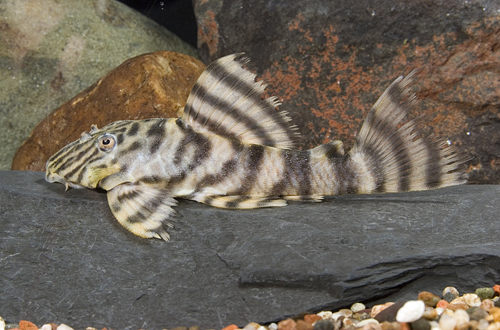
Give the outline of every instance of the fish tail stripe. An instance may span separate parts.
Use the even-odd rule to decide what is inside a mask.
[[[243,165],[246,171],[245,176],[241,181],[241,185],[239,189],[233,195],[247,195],[255,185],[256,179],[260,172],[261,168],[263,164],[265,152],[265,147],[260,145],[250,145],[247,151],[246,159],[244,165]]]
[[[395,80],[383,94],[371,110],[359,133],[356,143],[351,151],[344,167],[350,167],[355,169],[356,183],[358,192],[364,193],[377,192],[396,192],[431,189],[462,183],[465,176],[462,166],[465,160],[457,155],[453,148],[421,133],[414,121],[410,120],[400,126],[401,122],[415,102],[415,96],[409,92],[408,86],[412,79],[413,73],[403,79],[402,77]]]

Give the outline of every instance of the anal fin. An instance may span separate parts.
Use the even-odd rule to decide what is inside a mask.
[[[233,209],[250,209],[270,207],[280,207],[288,205],[285,200],[277,197],[249,196],[232,196],[210,195],[200,195],[194,197],[193,200],[209,205],[216,207],[222,208]]]
[[[163,239],[167,241],[170,237],[164,227],[173,227],[169,221],[174,212],[172,206],[177,204],[175,199],[165,190],[130,184],[122,184],[115,187],[107,192],[108,203],[113,214],[120,224],[135,235],[145,238],[156,238]]]

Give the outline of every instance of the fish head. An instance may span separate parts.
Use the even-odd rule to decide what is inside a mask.
[[[118,121],[99,129],[94,124],[89,132],[83,132],[78,140],[71,142],[56,153],[46,162],[46,181],[51,183],[56,182],[64,184],[67,188],[91,188],[102,187],[101,182],[106,179],[114,178],[113,182],[114,186],[127,181],[122,175],[126,170],[130,156],[124,155],[123,150],[130,146],[130,141],[127,141],[125,132],[131,124],[132,121]],[[105,189],[112,188],[108,185]]]

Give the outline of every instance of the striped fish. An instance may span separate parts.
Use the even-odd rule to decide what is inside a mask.
[[[177,197],[196,201],[220,208],[241,209],[285,206],[288,200],[320,202],[325,195],[356,194],[426,190],[465,183],[467,178],[462,165],[466,160],[458,155],[452,146],[433,137],[420,134],[415,122],[404,118],[415,102],[415,96],[408,90],[412,75],[396,79],[373,106],[361,128],[354,147],[346,154],[341,141],[335,141],[304,151],[294,148],[298,135],[285,112],[275,110],[279,103],[276,97],[263,99],[262,95],[266,85],[255,81],[255,75],[243,67],[248,60],[240,54],[224,57],[208,66],[196,83],[188,98],[183,114],[180,118],[117,121],[100,129],[93,125],[91,130],[53,155],[46,164],[46,181],[64,183],[67,187],[101,188],[106,190],[110,209],[118,221],[131,232],[141,237],[170,239],[165,227],[169,227]]]

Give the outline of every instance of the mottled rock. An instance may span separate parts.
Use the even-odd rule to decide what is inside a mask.
[[[491,287],[487,287],[485,288],[480,288],[476,289],[475,294],[482,300],[486,299],[490,299],[494,297],[495,293],[494,289]]]
[[[0,169],[10,169],[15,152],[37,124],[56,108],[92,84],[106,73],[127,59],[145,53],[162,50],[177,51],[196,57],[196,50],[182,41],[176,36],[137,12],[114,0],[6,0],[0,2],[0,75],[0,148]]]
[[[422,301],[424,302],[426,306],[432,307],[436,307],[437,303],[441,300],[440,297],[429,292],[425,291],[418,293],[418,297],[417,299]]]
[[[51,155],[70,142],[78,139],[83,131],[88,131],[91,125],[96,124],[99,128],[113,121],[128,119],[139,119],[161,117],[179,117],[194,83],[205,67],[203,63],[190,56],[174,52],[160,51],[142,55],[129,59],[97,81],[91,86],[58,108],[38,124],[16,153],[12,166],[14,170],[43,170],[46,162]]]
[[[258,0],[252,1],[195,0],[195,7],[198,23],[198,40],[200,55],[207,62],[227,54],[243,51],[254,60],[251,64],[269,84],[269,93],[285,100],[282,108],[288,111],[304,137],[302,145],[310,147],[336,139],[344,141],[346,146],[352,146],[361,123],[371,106],[393,79],[418,67],[416,90],[420,100],[413,114],[422,116],[428,131],[450,141],[471,158],[470,164],[470,183],[500,183],[500,84],[498,69],[500,65],[500,32],[497,27],[500,23],[500,2],[484,0],[460,1],[404,1],[380,0],[367,2],[347,0],[327,1],[299,1]]]
[[[233,323],[241,327],[251,321],[263,324],[287,318],[305,311],[338,310],[360,301],[404,301],[415,298],[416,293],[425,290],[437,292],[447,285],[456,286],[462,292],[474,292],[475,288],[488,286],[500,279],[500,229],[497,222],[500,204],[500,185],[467,185],[431,191],[412,193],[328,198],[322,203],[293,203],[283,208],[247,210],[224,210],[189,201],[179,201],[170,242],[142,239],[133,235],[116,222],[110,211],[104,192],[83,189],[64,191],[64,185],[46,183],[42,172],[16,171],[0,171],[0,297],[9,304],[2,304],[1,316],[7,320],[27,319],[40,325],[48,320],[80,329],[90,324],[97,328],[128,329],[170,329],[174,327],[199,325],[201,329],[219,329]]]

